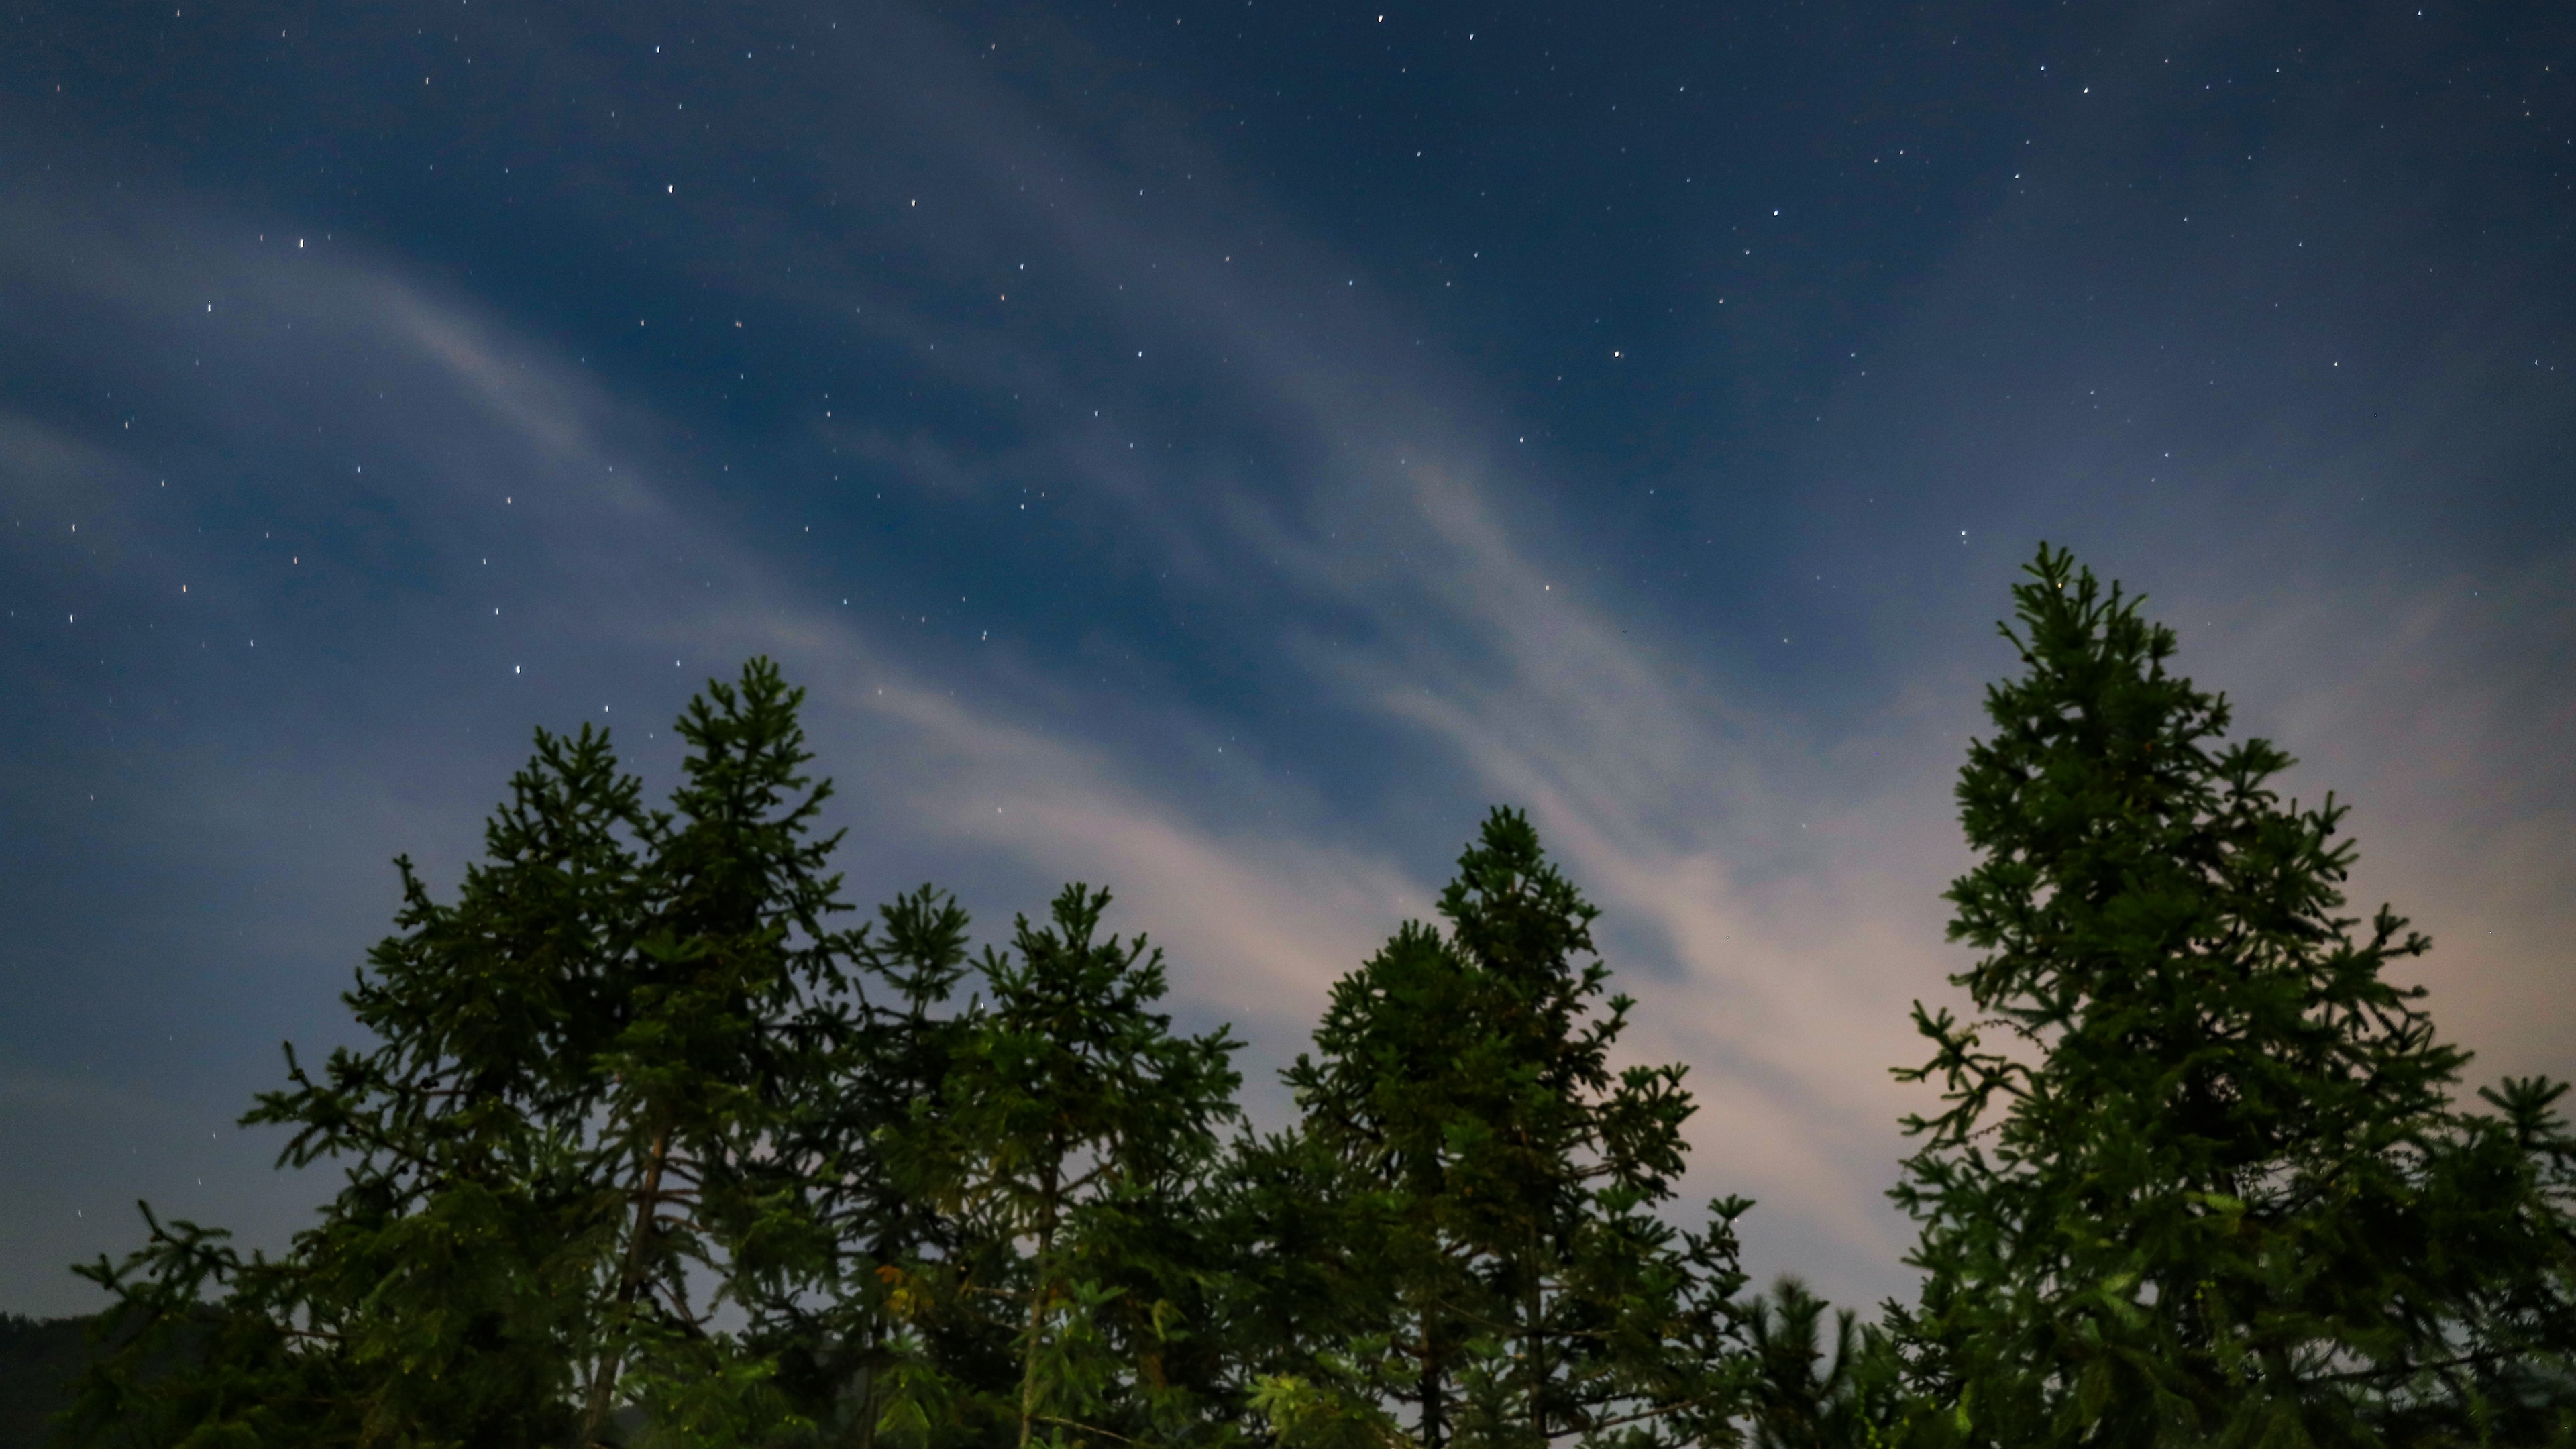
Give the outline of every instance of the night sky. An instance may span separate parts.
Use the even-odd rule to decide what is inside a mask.
[[[961,892],[989,941],[1071,878],[1116,890],[1113,921],[1166,947],[1184,1025],[1236,1024],[1257,1119],[1285,1120],[1274,1069],[1303,1047],[1329,983],[1429,901],[1490,803],[1520,804],[1604,915],[1604,955],[1639,1004],[1627,1059],[1691,1064],[1694,1203],[1742,1191],[1750,1260],[1853,1303],[1907,1291],[1909,1228],[1892,1207],[1913,999],[1951,1000],[1942,888],[1968,864],[1950,793],[1987,682],[2015,667],[1993,625],[2039,539],[2140,590],[2182,637],[2181,667],[2301,759],[2292,788],[2353,803],[2356,914],[2388,899],[2436,939],[2419,977],[2479,1079],[2576,1065],[2576,6],[2530,5],[1093,3],[1073,5],[62,2],[0,9],[0,1310],[65,1314],[101,1301],[65,1264],[141,1241],[134,1199],[278,1246],[337,1178],[272,1172],[279,1136],[232,1126],[291,1038],[310,1053],[353,1036],[337,995],[396,907],[396,853],[452,887],[537,726],[606,725],[657,792],[678,760],[667,725],[692,690],[766,652],[800,684],[856,903],[931,880]]]

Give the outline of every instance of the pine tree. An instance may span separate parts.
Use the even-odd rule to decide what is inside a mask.
[[[71,1424],[76,1434],[118,1444],[584,1445],[612,1432],[610,1410],[632,1402],[695,1443],[751,1442],[795,1421],[770,1385],[775,1362],[710,1322],[716,1300],[757,1308],[826,1285],[830,1254],[805,1184],[826,1154],[810,1143],[789,1155],[801,1107],[847,1066],[851,1034],[840,996],[837,880],[820,873],[833,841],[809,838],[826,787],[808,785],[794,692],[765,660],[752,661],[736,688],[712,683],[679,724],[692,749],[671,813],[643,811],[638,782],[618,772],[606,732],[537,736],[536,755],[486,830],[488,860],[469,868],[454,904],[441,904],[402,860],[404,907],[346,999],[375,1046],[334,1052],[318,1079],[288,1054],[290,1088],[264,1095],[245,1120],[294,1130],[280,1165],[345,1162],[343,1188],[281,1257],[237,1254],[221,1232],[147,1216],[150,1243],[123,1263],[82,1270],[116,1296],[113,1350],[84,1382]]]
[[[799,1106],[779,1145],[780,1160],[805,1164],[810,1201],[829,1253],[812,1291],[774,1295],[757,1303],[748,1336],[777,1360],[781,1388],[831,1444],[872,1447],[901,1373],[925,1359],[974,1392],[998,1392],[1010,1379],[1009,1334],[970,1314],[931,1320],[897,1309],[911,1300],[897,1290],[908,1268],[925,1262],[954,1265],[995,1253],[971,1224],[913,1190],[887,1148],[911,1133],[918,1104],[938,1099],[970,1024],[950,1008],[955,989],[968,972],[968,917],[953,896],[926,885],[887,904],[850,941],[851,1006],[858,1025],[842,1069]]]
[[[2338,911],[2354,848],[2336,835],[2345,806],[2283,804],[2270,781],[2292,761],[2264,739],[2225,744],[2228,703],[2167,672],[2176,636],[2139,618],[2138,603],[2044,546],[2015,593],[2021,676],[1988,690],[1994,736],[1973,745],[1958,788],[1965,834],[1983,859],[1951,888],[1952,934],[1987,954],[1953,981],[1975,1002],[1976,1019],[1914,1009],[1934,1056],[1900,1077],[1941,1082],[1946,1109],[1906,1125],[1923,1140],[1894,1196],[1923,1224],[1912,1262],[1926,1274],[1919,1306],[1893,1312],[1919,1392],[1940,1410],[1916,1421],[1925,1440],[2001,1445],[2362,1445],[2568,1442],[2576,1427],[2568,1357],[2576,1347],[2576,1148],[2553,1109],[2563,1086],[2515,1080],[2479,1094],[2494,1111],[2463,1111],[2451,1097],[2468,1054],[2437,1039],[2422,994],[2383,977],[2429,944],[2384,906],[2360,934]]]
[[[1794,1276],[1782,1276],[1768,1294],[1751,1300],[1744,1315],[1754,1376],[1746,1404],[1752,1428],[1752,1449],[1860,1449],[1883,1440],[1901,1420],[1900,1392],[1893,1348],[1879,1328],[1859,1325],[1850,1309],[1833,1310],[1831,1348],[1823,1342],[1828,1305]]]
[[[454,906],[438,904],[405,858],[398,934],[377,946],[346,1000],[376,1049],[335,1051],[318,1081],[287,1051],[291,1090],[265,1094],[244,1121],[295,1127],[281,1166],[353,1157],[340,1195],[281,1258],[238,1255],[219,1231],[145,1215],[151,1242],[125,1263],[82,1269],[121,1300],[102,1320],[115,1347],[83,1382],[71,1425],[76,1435],[113,1443],[554,1444],[567,1431],[573,1364],[564,1347],[563,1301],[576,1294],[589,1193],[575,1166],[579,1117],[591,1099],[580,1064],[603,1046],[604,1001],[642,909],[637,860],[623,838],[639,820],[636,782],[619,775],[604,732],[566,738],[539,732],[535,757],[486,831],[489,862],[470,868]]]
[[[1007,1335],[1012,1372],[1007,1384],[978,1383],[948,1355],[925,1350],[897,1373],[884,1424],[908,1439],[995,1429],[1013,1447],[1179,1441],[1209,1421],[1209,1375],[1184,1368],[1208,1328],[1211,1262],[1198,1203],[1240,1080],[1230,1058],[1239,1046],[1223,1029],[1197,1038],[1173,1034],[1169,1017],[1152,1009],[1167,989],[1160,954],[1144,939],[1100,935],[1108,893],[1073,884],[1055,898],[1047,926],[1019,919],[1011,953],[987,951],[977,967],[986,995],[964,1024],[936,1094],[917,1103],[911,1126],[891,1147],[913,1191],[960,1221],[951,1254],[891,1272],[900,1309],[950,1342]]]
[[[1285,1075],[1305,1114],[1298,1142],[1272,1145],[1260,1170],[1280,1181],[1330,1182],[1323,1205],[1275,1200],[1273,1236],[1334,1244],[1337,1295],[1308,1295],[1321,1320],[1303,1327],[1306,1360],[1269,1376],[1261,1403],[1292,1440],[1385,1439],[1397,1432],[1375,1401],[1411,1406],[1410,1437],[1423,1447],[1730,1442],[1740,1371],[1732,1296],[1741,1284],[1730,1224],[1747,1203],[1722,1201],[1707,1236],[1680,1235],[1657,1216],[1683,1166],[1682,1124],[1692,1109],[1678,1066],[1612,1071],[1607,1059],[1632,1003],[1623,996],[1599,1004],[1609,974],[1592,947],[1593,909],[1544,857],[1534,828],[1518,812],[1495,810],[1438,903],[1450,935],[1408,922],[1369,963],[1337,985],[1314,1045]]]
[[[621,1398],[642,1403],[657,1424],[700,1443],[754,1438],[796,1417],[771,1390],[776,1364],[711,1326],[712,1313],[728,1302],[750,1309],[791,1301],[827,1278],[836,1249],[811,1191],[836,1154],[797,1130],[856,1058],[846,961],[855,942],[827,922],[847,909],[827,862],[840,837],[811,834],[832,786],[802,773],[810,758],[796,714],[803,698],[765,658],[750,661],[736,687],[712,680],[674,727],[691,749],[670,809],[643,822],[645,918],[613,1008],[619,1029],[593,1062],[604,1126],[583,1163],[585,1175],[616,1200],[619,1238],[593,1272],[604,1311],[582,1322],[586,1385],[581,1438],[598,1434]]]

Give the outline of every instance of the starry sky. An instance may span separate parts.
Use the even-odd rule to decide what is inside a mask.
[[[332,1183],[270,1170],[278,1139],[232,1126],[291,1038],[311,1052],[353,1036],[336,994],[393,914],[398,852],[451,887],[535,728],[605,724],[657,791],[678,760],[667,724],[693,689],[765,652],[801,684],[855,902],[932,880],[961,892],[988,940],[1070,878],[1116,890],[1113,921],[1166,947],[1184,1025],[1235,1024],[1256,1119],[1285,1118],[1273,1071],[1303,1046],[1329,983],[1429,900],[1489,804],[1519,804],[1604,914],[1604,954],[1639,1005],[1627,1058],[1690,1064],[1694,1200],[1745,1192],[1750,1261],[1856,1303],[1906,1291],[1908,1227],[1891,1208],[1912,999],[1949,1000],[1942,888],[1968,864],[1949,794],[1987,682],[2014,665],[1992,626],[2039,539],[2147,592],[2193,676],[2301,759],[2290,787],[2351,802],[2358,908],[2390,900],[2436,938],[2417,976],[2478,1077],[2576,1066],[2576,10],[2561,4],[1466,4],[1260,0],[1043,3],[15,0],[0,10],[0,1175],[0,1311],[73,1313],[98,1301],[63,1265],[139,1241],[134,1199],[277,1246]]]

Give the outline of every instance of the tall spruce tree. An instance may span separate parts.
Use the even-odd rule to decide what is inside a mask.
[[[836,961],[849,944],[826,923],[841,907],[811,822],[828,787],[809,785],[794,692],[765,660],[752,661],[736,687],[713,682],[679,723],[691,750],[671,813],[646,812],[603,732],[539,736],[453,905],[436,901],[405,860],[398,933],[375,948],[347,1000],[375,1046],[335,1051],[317,1078],[289,1056],[289,1089],[264,1095],[245,1120],[294,1130],[281,1164],[346,1163],[343,1188],[281,1257],[240,1256],[217,1231],[147,1217],[151,1241],[128,1260],[83,1269],[120,1301],[101,1321],[117,1336],[81,1389],[70,1425],[78,1438],[123,1445],[585,1445],[615,1433],[608,1411],[632,1403],[693,1444],[757,1442],[796,1419],[770,1386],[775,1364],[710,1318],[719,1300],[755,1308],[819,1284],[828,1256],[805,1189],[819,1150],[784,1154],[799,1108],[845,1067],[850,1034]]]
[[[796,714],[803,697],[766,658],[752,660],[735,686],[712,680],[674,727],[690,748],[670,808],[643,821],[643,922],[614,1001],[617,1033],[591,1063],[601,1124],[582,1160],[583,1175],[616,1204],[617,1238],[593,1267],[592,1288],[603,1310],[578,1320],[586,1389],[578,1443],[600,1433],[617,1401],[638,1402],[663,1429],[700,1443],[753,1442],[800,1418],[775,1391],[776,1362],[714,1326],[713,1314],[730,1303],[752,1311],[827,1284],[836,1249],[813,1191],[838,1157],[863,1145],[819,1143],[802,1131],[837,1079],[857,1066],[846,962],[855,943],[829,921],[849,909],[827,864],[840,836],[812,833],[832,786],[803,773],[811,758]]]
[[[219,1231],[145,1215],[150,1243],[125,1262],[81,1269],[120,1300],[100,1321],[110,1349],[81,1384],[70,1426],[76,1440],[107,1444],[552,1445],[572,1426],[566,1304],[582,1296],[583,1239],[599,1231],[594,1192],[578,1171],[580,1117],[595,1099],[583,1064],[603,1050],[613,1018],[606,1004],[643,910],[631,833],[640,818],[636,782],[618,774],[605,733],[538,735],[535,756],[486,830],[488,861],[469,868],[455,905],[440,905],[404,859],[399,933],[376,946],[346,1001],[377,1047],[334,1052],[317,1080],[287,1051],[291,1089],[263,1095],[245,1121],[294,1127],[281,1166],[351,1157],[340,1194],[280,1258],[239,1255]]]
[[[883,1427],[901,1439],[1062,1446],[1184,1442],[1206,1429],[1216,1408],[1206,1337],[1217,1261],[1199,1206],[1240,1081],[1227,1031],[1181,1037],[1155,1006],[1167,989],[1160,953],[1145,940],[1102,935],[1101,918],[1110,896],[1072,884],[1056,898],[1045,926],[1019,919],[1011,952],[987,951],[978,964],[984,995],[962,1026],[936,1093],[917,1101],[910,1126],[889,1145],[908,1188],[958,1221],[951,1251],[887,1270],[897,1308],[922,1326],[914,1357],[892,1374]],[[1011,1375],[995,1384],[987,1366],[955,1349],[1007,1342]]]
[[[1893,1346],[1879,1327],[1859,1325],[1852,1309],[1833,1310],[1831,1348],[1824,1341],[1829,1305],[1793,1276],[1782,1276],[1770,1292],[1748,1303],[1745,1318],[1754,1377],[1746,1399],[1754,1449],[1862,1449],[1883,1441],[1902,1421],[1901,1389]]]
[[[2138,617],[2139,604],[2043,544],[2003,629],[2025,671],[1987,693],[1994,735],[1973,745],[1958,788],[1964,828],[1982,861],[1951,888],[1952,934],[1987,954],[1958,977],[1978,1016],[1914,1009],[1934,1056],[1899,1076],[1943,1084],[1945,1110],[1906,1123],[1923,1140],[1894,1195],[1920,1222],[1921,1302],[1890,1312],[1929,1412],[1914,1422],[1922,1440],[1989,1446],[2566,1444],[2576,1432],[2575,1146],[2554,1111],[2563,1086],[2513,1079],[2480,1094],[2492,1111],[2464,1111],[2452,1098],[2467,1053],[2437,1040],[2419,990],[2384,978],[2429,943],[2383,906],[2362,932],[2337,912],[2354,848],[2336,835],[2344,806],[2284,804],[2269,782],[2292,761],[2261,738],[2227,744],[2228,704],[2167,670],[2176,636]]]
[[[1743,1368],[1732,1296],[1741,1285],[1731,1224],[1747,1203],[1722,1201],[1707,1235],[1681,1235],[1658,1217],[1684,1164],[1681,1125],[1693,1109],[1677,1066],[1612,1069],[1607,1058],[1632,1005],[1623,995],[1602,1002],[1609,971],[1593,952],[1591,907],[1548,861],[1524,815],[1496,809],[1438,902],[1450,934],[1409,922],[1375,957],[1336,986],[1314,1048],[1284,1074],[1305,1114],[1299,1137],[1257,1153],[1273,1195],[1271,1246],[1298,1241],[1339,1261],[1321,1270],[1337,1292],[1296,1295],[1317,1317],[1299,1331],[1307,1354],[1269,1377],[1261,1401],[1286,1438],[1324,1444],[1408,1436],[1424,1448],[1730,1442]],[[1404,1428],[1375,1408],[1383,1400],[1411,1408]]]
[[[972,1313],[930,1317],[902,1310],[919,1296],[898,1291],[908,1269],[925,1262],[951,1265],[994,1260],[1001,1247],[979,1238],[980,1227],[915,1191],[892,1146],[913,1133],[918,1103],[937,1100],[972,1023],[952,1010],[954,993],[968,971],[968,916],[953,896],[926,885],[887,904],[850,942],[851,1007],[858,1025],[844,1069],[798,1106],[780,1138],[779,1160],[799,1164],[827,1251],[817,1279],[758,1300],[747,1335],[778,1363],[781,1390],[819,1430],[820,1443],[872,1447],[901,1375],[924,1361],[975,1392],[1000,1393],[1011,1381],[1010,1333]]]

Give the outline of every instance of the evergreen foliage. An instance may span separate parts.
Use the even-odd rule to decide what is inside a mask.
[[[1015,1449],[1085,1441],[1180,1443],[1207,1417],[1210,1380],[1191,1330],[1204,1322],[1210,1271],[1198,1207],[1240,1079],[1229,1058],[1239,1046],[1223,1030],[1197,1038],[1173,1035],[1168,1017],[1150,1009],[1167,990],[1160,955],[1144,940],[1099,935],[1108,893],[1075,884],[1057,896],[1045,927],[1018,920],[1012,953],[986,952],[978,970],[989,997],[964,1025],[937,1091],[920,1099],[896,1152],[897,1169],[984,1251],[887,1266],[901,1312],[956,1332],[961,1322],[1008,1344],[1013,1373],[1007,1386],[977,1385],[925,1351],[908,1362],[882,1422],[905,1437],[982,1424],[1002,1428]]]
[[[1289,1438],[1395,1438],[1383,1401],[1411,1407],[1410,1437],[1423,1447],[1728,1441],[1737,1404],[1734,1219],[1748,1204],[1722,1201],[1706,1235],[1681,1235],[1658,1216],[1683,1165],[1682,1123],[1693,1109],[1676,1066],[1612,1070],[1607,1059],[1632,1003],[1622,996],[1601,1003],[1609,970],[1593,953],[1593,909],[1544,857],[1535,831],[1517,811],[1495,810],[1438,902],[1451,933],[1409,922],[1366,965],[1337,984],[1309,1056],[1285,1073],[1305,1116],[1297,1141],[1269,1144],[1263,1170],[1288,1191],[1267,1212],[1276,1240],[1329,1265],[1291,1304],[1317,1315],[1302,1332],[1269,1336],[1305,1349],[1269,1381],[1263,1403]]]
[[[1904,1415],[1899,1364],[1887,1334],[1873,1326],[1859,1326],[1851,1309],[1833,1310],[1794,1276],[1782,1276],[1769,1294],[1751,1299],[1746,1309],[1747,1344],[1753,1377],[1748,1406],[1753,1449],[1858,1449],[1885,1441]],[[1832,1313],[1832,1344],[1824,1345],[1827,1312]]]
[[[927,1262],[956,1265],[996,1251],[966,1224],[911,1189],[896,1161],[919,1104],[940,1093],[969,1025],[946,1008],[968,969],[968,916],[953,897],[926,885],[887,904],[850,941],[851,1005],[860,1022],[840,1075],[821,1085],[782,1141],[782,1158],[808,1165],[807,1184],[825,1251],[825,1270],[806,1292],[765,1298],[749,1334],[779,1363],[779,1383],[831,1444],[871,1445],[909,1366],[926,1354],[957,1380],[994,1392],[1009,1379],[1009,1334],[967,1317],[926,1321],[902,1288],[906,1267]]]
[[[451,903],[401,861],[402,907],[344,999],[373,1044],[288,1073],[244,1119],[289,1130],[281,1166],[339,1165],[339,1191],[281,1255],[240,1254],[220,1231],[145,1213],[144,1248],[78,1269],[110,1292],[63,1423],[73,1442],[150,1449],[662,1445],[885,1449],[1680,1449],[2110,1449],[2576,1445],[2576,1151],[2557,1082],[2515,1079],[2455,1101],[2467,1053],[2437,1040],[2420,992],[2384,978],[2428,945],[2384,906],[2363,930],[2343,915],[2343,806],[2284,804],[2270,783],[2291,761],[2265,740],[2226,744],[2227,702],[2166,671],[2175,636],[2045,545],[2015,594],[2021,676],[1993,687],[1958,792],[1977,866],[1952,886],[1953,935],[1986,954],[1958,977],[1975,1014],[1914,1008],[1932,1057],[1898,1075],[1943,1088],[1893,1196],[1919,1220],[1920,1299],[1865,1329],[1790,1278],[1745,1299],[1729,1197],[1696,1234],[1669,1223],[1692,1104],[1679,1067],[1612,1067],[1632,1003],[1610,991],[1587,903],[1514,810],[1490,814],[1427,923],[1409,922],[1334,988],[1311,1050],[1283,1074],[1302,1116],[1288,1132],[1243,1134],[1231,1034],[1174,1031],[1160,952],[1103,930],[1109,893],[1075,884],[978,956],[959,902],[925,885],[848,930],[792,690],[765,659],[693,700],[678,724],[690,751],[667,809],[647,809],[602,732],[543,733]]]
[[[793,692],[765,660],[752,661],[737,687],[713,683],[678,726],[691,748],[671,812],[644,812],[638,782],[618,773],[606,732],[538,736],[535,756],[486,830],[487,861],[470,869],[454,905],[438,904],[405,860],[398,933],[376,947],[346,1000],[377,1046],[335,1052],[317,1079],[288,1050],[289,1089],[263,1095],[245,1121],[293,1128],[283,1164],[347,1160],[343,1189],[282,1257],[240,1256],[218,1231],[146,1216],[151,1241],[128,1261],[81,1270],[117,1296],[118,1345],[84,1381],[71,1427],[121,1444],[580,1445],[614,1432],[610,1411],[627,1402],[703,1444],[757,1440],[797,1418],[769,1383],[775,1363],[712,1320],[728,1304],[750,1311],[823,1281],[830,1261],[804,1182],[813,1165],[777,1150],[843,1067],[851,1037],[827,917],[842,909],[810,824],[829,787],[809,785]]]
[[[2576,1344],[2575,1146],[2555,1112],[2562,1085],[2513,1080],[2479,1094],[2492,1112],[2463,1111],[2451,1096],[2468,1055],[2438,1040],[2416,990],[2383,978],[2428,945],[2384,906],[2361,932],[2337,913],[2354,848],[2336,836],[2344,806],[2284,804],[2269,782],[2292,761],[2264,739],[2225,744],[2228,704],[2167,671],[2176,636],[2139,618],[2138,603],[2043,545],[2004,629],[2026,672],[1988,691],[1994,737],[1974,744],[1958,790],[1966,836],[1983,860],[1952,887],[1953,935],[1988,954],[1957,978],[1980,1015],[1914,1011],[1934,1056],[1900,1076],[1943,1084],[1945,1110],[1907,1123],[1923,1140],[1894,1196],[1920,1220],[1921,1303],[1893,1315],[1926,1406],[1913,1425],[1924,1440],[2001,1446],[2564,1444],[2576,1430],[2567,1364]]]

